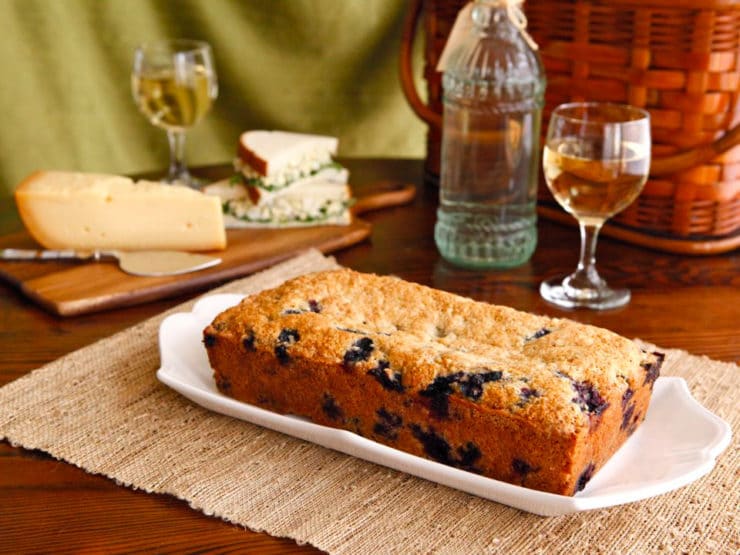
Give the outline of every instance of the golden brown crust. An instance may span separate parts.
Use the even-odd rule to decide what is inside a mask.
[[[267,168],[268,162],[260,157],[244,144],[244,141],[240,139],[237,149],[237,155],[244,163],[263,176],[267,174]]]
[[[581,488],[643,420],[661,357],[641,351],[634,343],[607,330],[479,302],[393,278],[340,270],[307,275],[244,300],[241,304],[220,314],[204,332],[204,340],[219,390],[235,398],[280,412],[302,415],[322,424],[349,429],[372,439],[412,453],[495,478],[541,490],[569,495]]]

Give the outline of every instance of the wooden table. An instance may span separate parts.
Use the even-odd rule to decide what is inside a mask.
[[[373,239],[335,254],[340,263],[356,270],[398,275],[404,278],[485,301],[512,306],[523,310],[568,317],[609,328],[629,337],[638,337],[666,348],[679,348],[725,361],[740,361],[740,253],[698,258],[669,255],[602,238],[598,250],[598,265],[605,278],[613,284],[630,286],[634,295],[629,307],[609,312],[561,311],[539,299],[538,284],[545,277],[573,270],[577,261],[578,237],[576,228],[540,220],[538,249],[530,262],[520,268],[497,272],[474,272],[455,268],[440,260],[433,239],[437,190],[422,184],[422,163],[414,160],[347,160],[356,189],[367,187],[384,178],[419,183],[419,195],[413,204],[365,215],[374,224]],[[0,553],[76,551],[80,552],[116,552],[140,550],[145,552],[246,551],[253,553],[309,553],[316,549],[242,529],[196,512],[175,498],[132,491],[38,452],[29,452],[0,441]],[[41,311],[10,288],[0,284],[0,386],[58,357],[103,338],[186,300],[181,297],[120,310],[67,319],[58,318]],[[6,200],[0,211],[0,234],[16,230],[21,226]],[[227,167],[202,168],[201,175],[212,177],[224,176]]]

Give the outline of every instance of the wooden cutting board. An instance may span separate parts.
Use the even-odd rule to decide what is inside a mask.
[[[347,226],[325,226],[279,229],[236,229],[227,231],[228,247],[224,250],[211,253],[223,259],[220,265],[180,276],[152,277],[131,276],[121,271],[115,262],[54,262],[0,261],[0,278],[14,286],[27,297],[45,309],[59,316],[72,316],[142,303],[206,288],[210,285],[234,279],[260,270],[312,248],[328,253],[353,245],[368,238],[371,233],[371,224],[355,216],[368,211],[409,202],[414,198],[415,190],[411,185],[382,184],[367,195],[359,198],[353,209],[353,222]],[[24,231],[0,237],[0,248],[40,248],[27,233]]]

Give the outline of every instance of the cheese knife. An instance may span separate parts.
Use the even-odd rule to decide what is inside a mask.
[[[166,276],[184,274],[212,267],[220,263],[221,259],[217,257],[180,251],[156,250],[142,251],[104,250],[85,251],[81,250],[44,250],[5,248],[0,250],[0,260],[35,261],[92,260],[90,261],[116,260],[121,270],[129,274],[139,276]]]

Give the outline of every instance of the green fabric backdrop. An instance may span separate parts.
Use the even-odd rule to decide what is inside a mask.
[[[213,45],[219,77],[219,96],[211,113],[188,134],[188,164],[203,164],[231,161],[240,132],[247,129],[280,129],[329,134],[340,137],[340,156],[424,157],[424,125],[414,117],[401,92],[397,74],[401,22],[407,5],[401,0],[0,0],[0,52],[5,76],[0,87],[0,193],[12,191],[20,179],[38,168],[130,173],[166,168],[167,150],[164,132],[151,126],[136,109],[130,94],[130,66],[135,44],[156,37],[183,37],[204,39]]]

